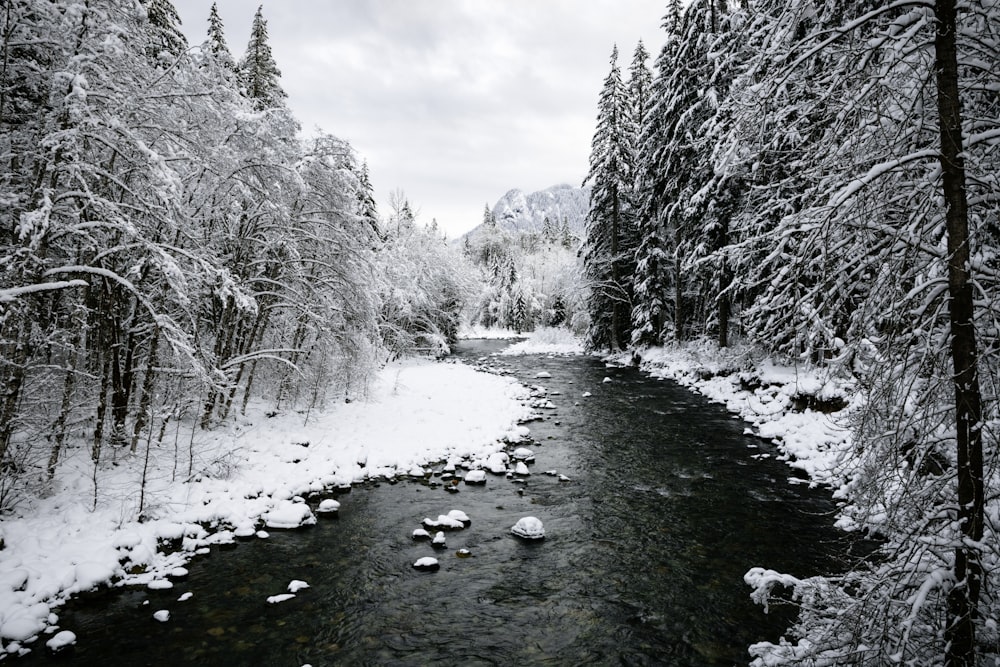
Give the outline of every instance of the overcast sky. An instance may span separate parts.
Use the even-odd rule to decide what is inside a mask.
[[[626,72],[640,38],[654,60],[662,43],[660,26],[666,0],[273,0],[262,3],[271,45],[292,110],[308,135],[316,128],[347,140],[368,163],[382,215],[387,214],[390,192],[402,191],[425,224],[434,217],[452,239],[481,222],[484,204],[492,205],[510,188],[531,192],[564,182],[578,187],[585,176],[600,87],[608,71],[612,45],[618,43],[622,70]],[[229,47],[237,60],[244,54],[258,0],[217,0]],[[205,38],[210,0],[173,0],[191,44],[200,44]]]

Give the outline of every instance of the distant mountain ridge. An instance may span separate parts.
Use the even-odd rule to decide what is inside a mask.
[[[492,210],[499,229],[511,232],[541,232],[547,217],[555,227],[560,227],[564,218],[574,236],[583,237],[586,217],[589,209],[590,187],[577,188],[566,184],[559,184],[543,190],[527,194],[519,189],[511,189],[497,201]],[[483,228],[481,224],[465,235],[473,238]]]

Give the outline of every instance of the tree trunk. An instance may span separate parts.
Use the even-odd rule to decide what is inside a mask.
[[[937,26],[935,41],[937,97],[939,116],[940,152],[946,213],[948,260],[949,313],[951,332],[951,352],[954,374],[958,509],[963,541],[955,549],[955,584],[948,596],[948,618],[946,632],[946,666],[965,667],[975,665],[975,621],[981,585],[982,571],[979,552],[975,545],[983,538],[984,502],[981,397],[978,370],[972,279],[969,266],[970,253],[964,159],[962,155],[962,130],[958,78],[956,35],[956,0],[937,0],[935,7]]]
[[[57,465],[66,439],[66,429],[72,405],[72,401],[75,391],[78,364],[80,355],[79,348],[84,328],[82,322],[74,335],[69,357],[66,367],[66,375],[64,379],[64,387],[59,414],[53,427],[53,433],[54,443],[51,450],[47,468],[47,475],[50,482],[54,477]]]
[[[28,332],[26,326],[27,320],[24,313],[10,313],[8,317],[18,323],[10,328],[15,333],[11,338],[16,341],[13,347],[12,354],[8,359],[6,365],[8,369],[4,371],[0,385],[0,463],[5,462],[16,423],[16,416],[25,377],[25,369],[30,353]]]
[[[612,214],[611,245],[611,271],[612,307],[611,328],[609,342],[611,349],[616,350],[621,349],[620,337],[621,319],[621,308],[620,301],[616,293],[621,283],[619,260],[618,254],[620,245],[619,238],[621,232],[620,217],[620,202],[616,188],[612,198]]]
[[[680,252],[679,237],[679,232],[675,229],[674,234],[674,318],[675,341],[679,342],[683,340],[683,295],[682,272],[682,264]]]
[[[138,409],[134,424],[130,447],[132,453],[136,452],[139,438],[147,423],[152,423],[152,398],[155,385],[159,338],[159,329],[154,326],[147,356],[147,365],[138,403]]]

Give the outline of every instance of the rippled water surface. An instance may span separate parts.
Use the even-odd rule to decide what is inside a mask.
[[[492,475],[485,487],[461,486],[459,494],[413,482],[385,483],[341,496],[340,517],[299,532],[273,532],[271,537],[216,551],[191,563],[189,576],[167,591],[125,590],[76,601],[60,611],[60,625],[78,634],[76,653],[59,663],[85,665],[584,665],[746,665],[748,643],[777,639],[791,617],[754,607],[741,577],[750,567],[762,565],[804,576],[833,570],[844,546],[830,526],[832,507],[825,492],[788,484],[789,468],[773,460],[752,458],[769,447],[743,435],[743,425],[718,407],[670,383],[647,378],[632,368],[609,368],[594,358],[534,357],[489,359],[528,383],[546,386],[556,408],[530,424],[537,459],[526,486]],[[447,549],[438,551],[409,537],[424,516],[434,516],[459,508],[473,519],[470,528],[447,534]],[[525,544],[508,534],[518,517],[535,515],[545,523],[546,540]],[[501,342],[466,342],[459,355],[470,362],[501,347]],[[266,597],[282,593],[293,578],[311,584],[290,601],[268,605]],[[426,554],[438,557],[442,568],[435,573],[417,573],[410,564]],[[49,663],[39,646],[19,664]],[[158,608],[171,610],[169,622],[159,623],[151,617]],[[571,482],[540,474],[555,469]],[[455,557],[462,547],[472,550],[472,558]],[[194,595],[183,603],[176,600],[184,591]],[[533,379],[543,369],[551,379]]]

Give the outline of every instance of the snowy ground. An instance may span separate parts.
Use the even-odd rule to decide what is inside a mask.
[[[19,652],[37,638],[55,645],[73,640],[58,627],[57,607],[70,595],[109,584],[167,588],[193,556],[211,545],[245,537],[267,538],[265,530],[314,523],[313,506],[302,497],[373,477],[420,474],[430,462],[463,460],[479,466],[503,447],[503,440],[518,441],[528,430],[517,423],[529,416],[526,390],[511,379],[478,372],[460,364],[408,361],[384,369],[368,401],[339,404],[305,422],[303,415],[295,413],[267,417],[262,407],[223,430],[197,434],[194,473],[188,476],[188,431],[152,453],[143,501],[143,522],[138,522],[143,457],[125,458],[95,473],[85,446],[72,451],[60,467],[52,490],[44,497],[24,499],[14,515],[0,521],[0,656]]]
[[[583,353],[582,341],[565,328],[542,328],[534,332],[531,332],[526,339],[513,344],[502,351],[500,355],[518,355],[537,354],[560,355],[575,355]]]

